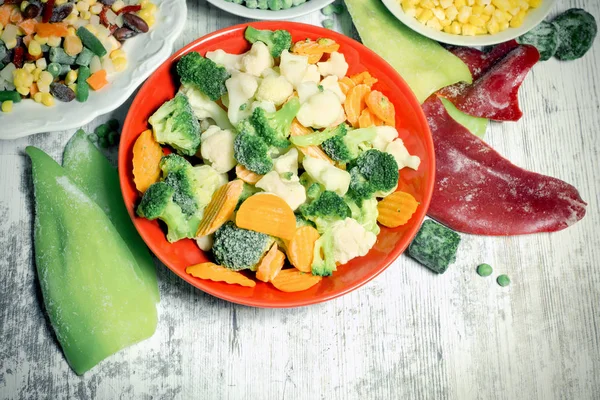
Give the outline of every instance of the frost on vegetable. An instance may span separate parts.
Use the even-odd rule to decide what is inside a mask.
[[[235,72],[225,83],[228,93],[228,117],[232,125],[235,125],[251,114],[250,108],[247,103],[253,98],[258,88],[258,81],[255,76],[241,72]]]
[[[191,109],[198,120],[204,120],[208,118],[212,119],[221,129],[230,129],[233,127],[229,121],[226,111],[221,108],[217,103],[213,101],[201,92],[190,85],[185,84],[180,87],[179,92],[180,92],[187,96]]]
[[[235,134],[231,131],[227,129],[222,130],[217,126],[211,126],[201,135],[201,142],[200,153],[205,163],[211,166],[219,173],[225,173],[234,168],[237,163],[234,157],[234,149],[233,149]]]
[[[301,55],[296,55],[291,53],[287,50],[284,50],[281,54],[280,65],[280,69],[281,75],[285,77],[290,83],[296,87],[302,82],[306,73],[308,69],[308,57]]]
[[[341,196],[344,196],[348,190],[350,183],[350,175],[348,172],[338,168],[323,160],[305,156],[303,160],[303,167],[311,178],[315,181],[323,185],[326,189],[334,192]]]
[[[265,70],[272,68],[274,64],[273,58],[269,52],[269,50],[265,44],[261,42],[257,42],[252,45],[251,50],[245,54],[241,60],[241,70],[257,77],[261,76]]]
[[[303,186],[300,184],[297,176],[292,176],[291,179],[283,179],[280,174],[275,171],[272,171],[268,173],[257,182],[255,186],[265,192],[274,194],[280,197],[289,205],[292,210],[295,210],[306,201],[306,192]]]

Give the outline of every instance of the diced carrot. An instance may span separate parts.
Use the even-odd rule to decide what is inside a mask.
[[[106,70],[102,69],[101,69],[92,74],[86,81],[92,89],[96,91],[101,89],[103,87],[108,84],[107,78],[107,74]]]
[[[209,203],[204,210],[204,214],[197,231],[197,237],[205,236],[213,233],[232,217],[243,189],[243,180],[236,179],[221,187],[214,193]]]
[[[299,151],[300,151],[306,156],[326,161],[335,166],[335,162],[318,146],[308,146],[306,147],[297,147]]]
[[[358,120],[362,112],[366,106],[365,99],[367,95],[372,91],[368,86],[363,84],[359,84],[351,88],[348,92],[344,104],[344,108],[346,113],[347,119],[353,127],[358,127]]]
[[[199,264],[193,265],[186,268],[186,273],[187,273],[197,278],[204,279],[231,284],[236,284],[247,287],[256,287],[256,282],[250,279],[241,273],[236,271],[233,271],[222,266],[209,262]]]
[[[315,242],[319,239],[320,235],[316,229],[310,226],[305,226],[297,229],[291,241],[289,242],[287,254],[291,264],[299,270],[303,272],[311,272],[311,267],[313,260]]]
[[[27,48],[29,45],[29,44],[33,38],[33,35],[29,34],[22,38],[23,43]]]
[[[394,104],[390,102],[388,98],[380,92],[375,90],[368,94],[365,99],[366,104],[372,113],[383,121],[387,125],[391,126],[395,126],[395,111]]]
[[[309,39],[304,40],[294,43],[290,51],[295,54],[308,56],[308,61],[310,64],[314,64],[321,60],[324,53],[331,53],[339,50],[340,45],[331,39],[321,38],[316,41],[313,41]]]
[[[256,174],[255,172],[249,170],[244,166],[240,164],[238,164],[235,169],[236,176],[243,181],[249,184],[253,185],[257,183],[263,176],[263,175]]]
[[[38,84],[34,82],[30,87],[30,97],[34,98],[33,97],[39,90],[37,85]]]
[[[252,196],[245,200],[240,207],[236,215],[236,225],[241,228],[264,233],[279,238],[290,240],[294,235],[296,228],[296,219],[293,211],[287,203],[280,197],[276,195],[268,193],[260,193]]]
[[[295,268],[289,269],[282,269],[271,282],[276,288],[284,292],[295,292],[307,290],[317,284],[322,280],[322,276],[315,276],[309,273],[302,272]]]
[[[369,110],[371,109],[365,108],[362,112],[359,118],[358,124],[360,129],[361,128],[367,128],[373,126],[379,126],[383,125],[383,121],[382,121]]]
[[[394,228],[406,224],[418,208],[419,204],[411,194],[399,191],[391,194],[386,197],[378,203],[378,222],[387,227]]]
[[[61,37],[66,37],[68,34],[68,27],[66,23],[37,23],[35,26],[35,32],[41,37],[48,37],[52,36]]]
[[[36,22],[34,19],[26,19],[24,20],[18,24],[18,27],[22,30],[25,35],[31,35],[35,32],[35,28]]]
[[[344,95],[347,95],[348,91],[353,87],[357,85],[350,78],[346,76],[339,80],[338,85],[339,83],[340,88]]]
[[[274,279],[283,267],[285,261],[285,257],[284,253],[279,250],[276,243],[275,243],[259,263],[256,273],[256,278],[264,282],[268,282]]]
[[[4,26],[8,25],[10,22],[10,18],[12,11],[16,6],[8,4],[4,4],[0,6],[0,23],[3,27]]]
[[[155,140],[151,130],[146,130],[140,134],[135,143],[133,149],[133,170],[134,182],[139,192],[144,193],[150,185],[158,181],[160,176],[161,170],[159,166],[160,161],[164,154],[162,149],[158,142]]]
[[[349,78],[353,81],[355,85],[364,84],[370,87],[379,81],[376,78],[372,77],[368,71],[364,71],[362,72],[354,75]]]
[[[12,9],[10,15],[10,19],[9,17],[10,22],[17,25],[22,21],[23,21],[23,17],[18,7]]]

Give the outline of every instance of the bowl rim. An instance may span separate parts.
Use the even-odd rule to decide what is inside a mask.
[[[516,38],[531,30],[545,19],[551,11],[557,0],[544,0],[541,6],[534,10],[538,12],[530,12],[522,26],[515,28],[509,28],[508,30],[492,35],[469,36],[455,35],[432,29],[417,21],[416,19],[405,14],[402,8],[397,0],[381,0],[390,12],[400,21],[414,31],[433,40],[451,45],[476,47],[474,46],[487,46],[502,43]]]
[[[292,7],[288,9],[276,11],[271,10],[253,9],[248,8],[240,4],[237,4],[223,0],[207,0],[207,2],[222,10],[238,16],[256,20],[263,20],[268,21],[281,20],[303,16],[318,10],[334,2],[336,0],[310,0],[300,5]]]
[[[335,292],[304,300],[292,299],[275,303],[251,297],[241,297],[222,293],[218,290],[214,290],[210,285],[211,281],[204,281],[170,266],[168,260],[162,258],[161,250],[157,251],[148,231],[139,227],[139,223],[132,204],[128,204],[126,192],[127,185],[131,185],[127,162],[130,157],[125,148],[125,141],[121,140],[119,145],[118,168],[121,190],[129,215],[138,232],[146,244],[156,257],[171,271],[191,285],[215,297],[237,304],[261,308],[289,308],[306,306],[325,302],[337,298],[361,287],[375,278],[390,266],[408,247],[412,239],[417,233],[424,219],[433,195],[433,189],[435,181],[435,157],[433,139],[424,113],[415,95],[399,73],[377,54],[352,38],[331,30],[313,25],[295,22],[287,22],[274,26],[274,21],[265,21],[239,24],[215,31],[193,41],[176,52],[159,66],[142,86],[133,101],[124,123],[122,132],[127,132],[129,126],[134,118],[131,111],[142,100],[139,94],[146,86],[150,87],[150,80],[157,71],[161,70],[183,55],[191,51],[202,42],[237,31],[241,31],[248,26],[252,26],[258,29],[286,29],[291,30],[295,28],[313,32],[319,35],[324,35],[342,43],[350,44],[363,56],[375,58],[388,67],[390,75],[397,84],[405,87],[406,100],[417,112],[416,116],[419,122],[424,128],[423,142],[426,149],[431,151],[427,167],[430,172],[430,180],[425,183],[423,200],[420,207],[414,215],[414,225],[404,233],[409,239],[403,246],[395,245],[373,272],[355,283]]]

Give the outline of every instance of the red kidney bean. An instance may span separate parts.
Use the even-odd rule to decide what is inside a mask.
[[[65,102],[69,102],[75,99],[75,95],[74,91],[67,86],[63,84],[54,82],[50,86],[50,92],[54,97],[60,101]]]
[[[25,19],[29,19],[36,18],[39,14],[41,10],[41,7],[35,4],[29,4],[25,9],[22,14]]]
[[[55,5],[55,0],[48,0],[44,5],[42,16],[42,22],[46,23],[49,22],[51,17],[52,17],[54,5]]]
[[[15,47],[13,51],[12,62],[16,68],[21,68],[23,67],[24,57],[25,53],[24,48],[19,46],[20,47]]]
[[[50,22],[60,22],[70,15],[73,9],[73,3],[66,3],[66,4],[56,7],[53,9],[51,19],[50,17]]]
[[[131,13],[123,14],[123,21],[126,27],[130,28],[130,29],[139,33],[144,33],[148,32],[149,28],[147,24],[143,19],[136,15]]]
[[[123,27],[116,29],[113,34],[113,35],[116,39],[120,41],[124,41],[137,35],[139,34],[136,31]]]

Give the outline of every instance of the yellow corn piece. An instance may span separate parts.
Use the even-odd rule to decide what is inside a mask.
[[[38,103],[41,103],[42,101],[42,96],[43,96],[42,92],[37,92],[33,97],[34,101]]]
[[[53,106],[54,104],[54,97],[49,93],[42,93],[42,104],[44,104],[46,106]]]
[[[9,100],[2,102],[2,104],[1,106],[2,112],[8,113],[12,111],[13,105],[13,101]]]
[[[68,85],[69,85],[76,82],[78,74],[78,71],[76,70],[72,70],[68,72],[65,77],[65,84]]]
[[[127,59],[123,57],[119,57],[112,60],[115,71],[120,72],[126,69],[127,65]]]

